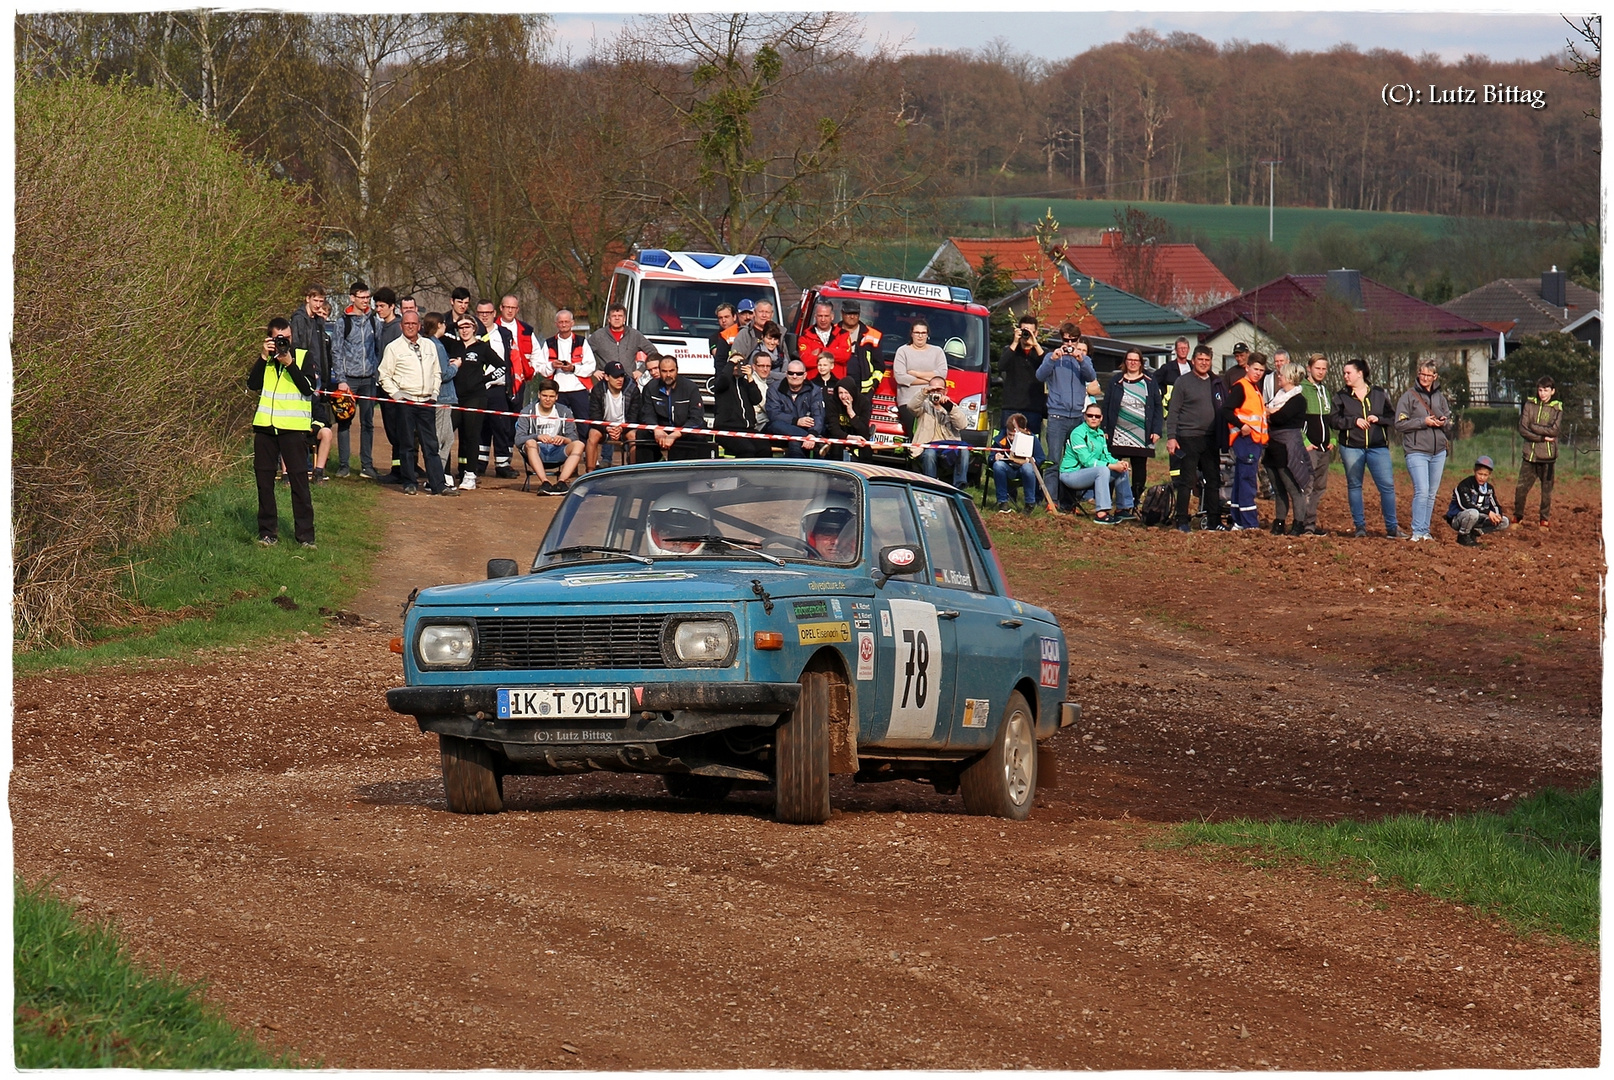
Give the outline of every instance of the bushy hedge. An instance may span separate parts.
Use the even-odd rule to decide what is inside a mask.
[[[1472,424],[1472,435],[1478,435],[1493,429],[1511,429],[1517,426],[1519,419],[1519,408],[1509,407],[1470,407],[1462,410],[1460,419],[1465,425]]]
[[[153,90],[75,80],[19,84],[16,96],[16,201],[13,441],[15,647],[81,642],[87,624],[115,614],[118,553],[171,524],[178,503],[216,476],[238,449],[253,406],[242,382],[270,311],[288,307],[286,271],[301,245],[301,210],[291,188],[251,165],[224,134]]]

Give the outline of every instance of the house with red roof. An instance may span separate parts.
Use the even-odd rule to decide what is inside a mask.
[[[1121,230],[1109,229],[1102,232],[1099,245],[1067,245],[1062,249],[1064,260],[1079,272],[1183,313],[1201,310],[1237,296],[1240,291],[1195,244],[1187,243],[1169,243],[1125,244]]]
[[[1373,381],[1399,392],[1411,383],[1416,361],[1431,357],[1444,368],[1460,367],[1466,371],[1471,402],[1489,401],[1489,369],[1496,340],[1495,332],[1476,322],[1366,278],[1356,270],[1340,269],[1321,274],[1285,275],[1199,313],[1196,317],[1210,328],[1205,339],[1215,351],[1221,368],[1230,362],[1233,347],[1241,342],[1268,354],[1283,347],[1299,360],[1316,351],[1328,355],[1336,372],[1346,358],[1357,357],[1369,360]]]
[[[1196,342],[1205,329],[1203,324],[1165,306],[1130,293],[1066,262],[1055,262],[1034,237],[984,239],[951,237],[939,247],[919,276],[926,281],[937,275],[968,270],[978,274],[989,257],[1012,278],[1017,290],[993,306],[1008,308],[1016,317],[1030,312],[1045,327],[1057,327],[1067,321],[1076,323],[1089,340],[1096,361],[1113,351],[1117,362],[1129,346],[1138,346],[1149,356],[1168,353],[1179,335]]]

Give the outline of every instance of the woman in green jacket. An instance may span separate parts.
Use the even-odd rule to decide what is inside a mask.
[[[1133,517],[1133,496],[1131,486],[1127,481],[1128,463],[1117,459],[1111,454],[1102,428],[1103,414],[1101,406],[1096,402],[1086,405],[1083,425],[1072,432],[1063,453],[1059,473],[1060,485],[1074,493],[1091,488],[1096,508],[1094,521],[1101,524],[1110,524]],[[1117,481],[1116,511],[1112,514],[1111,483]]]

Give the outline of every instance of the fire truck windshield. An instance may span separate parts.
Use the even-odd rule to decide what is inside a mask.
[[[986,371],[988,358],[988,330],[986,317],[967,312],[890,300],[861,299],[861,317],[865,324],[874,326],[882,335],[882,350],[888,359],[900,345],[910,342],[912,325],[917,321],[927,322],[929,329],[929,343],[948,351],[949,370]],[[960,343],[964,354],[958,356]]]
[[[706,338],[718,331],[717,306],[725,302],[736,306],[743,300],[776,302],[774,290],[771,286],[720,282],[664,281],[650,279],[643,281],[639,296],[638,329],[649,334],[669,334]],[[775,322],[781,316],[775,311]]]

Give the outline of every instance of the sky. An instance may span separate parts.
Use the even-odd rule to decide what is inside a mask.
[[[1005,38],[1013,49],[1048,61],[1067,58],[1096,45],[1121,40],[1134,29],[1149,28],[1163,35],[1179,30],[1195,33],[1219,44],[1235,39],[1286,46],[1294,51],[1324,51],[1344,41],[1365,52],[1375,48],[1396,49],[1414,57],[1427,51],[1448,62],[1476,53],[1498,61],[1533,60],[1562,51],[1569,30],[1557,13],[1519,14],[1482,3],[1465,4],[1462,11],[1404,13],[1298,10],[1299,5],[1255,11],[1210,12],[1182,10],[984,12],[964,10],[936,10],[950,5],[932,2],[925,11],[863,10],[866,40],[872,45],[882,40],[910,52],[976,48],[997,37]],[[630,16],[596,10],[590,13],[555,12],[552,16],[559,46],[576,57],[587,54],[592,38],[608,39]],[[1024,9],[1034,6],[1022,1],[1013,6]],[[632,5],[615,5],[622,11],[634,10]],[[655,5],[637,5],[639,11]]]

